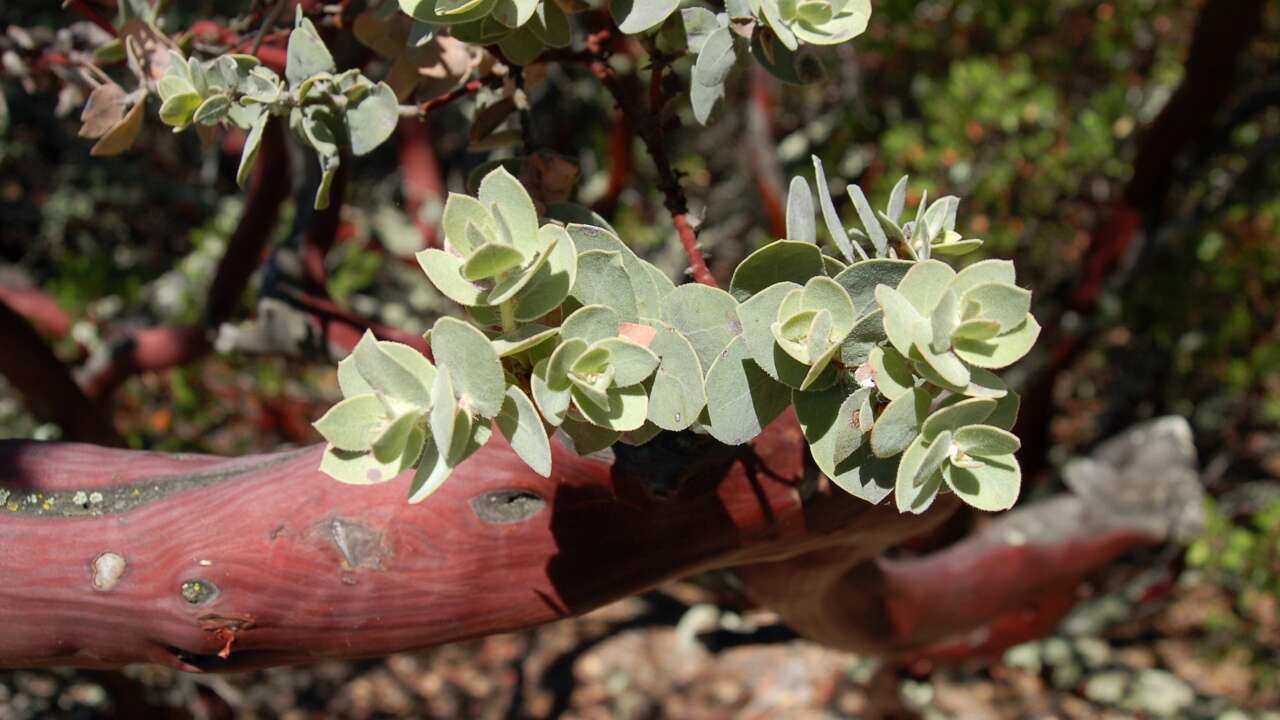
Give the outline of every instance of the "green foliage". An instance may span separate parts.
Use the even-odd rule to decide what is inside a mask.
[[[1224,593],[1226,602],[1212,613],[1205,624],[1207,649],[1229,657],[1238,664],[1242,656],[1255,670],[1256,691],[1261,695],[1273,694],[1280,686],[1280,676],[1276,673],[1273,649],[1269,648],[1265,639],[1275,628],[1275,599],[1280,597],[1280,501],[1273,493],[1265,493],[1266,484],[1260,484],[1258,498],[1248,503],[1253,506],[1248,514],[1234,514],[1213,500],[1206,500],[1205,529],[1186,551],[1186,562],[1204,580]]]
[[[746,444],[793,404],[816,463],[841,488],[875,503],[892,490],[902,511],[923,512],[943,490],[982,510],[1007,509],[1019,495],[1018,440],[1008,432],[1017,409],[1016,397],[986,368],[1006,366],[1028,352],[1039,328],[1029,313],[1030,293],[1016,286],[1012,264],[989,259],[958,271],[931,257],[934,247],[955,241],[956,197],[921,203],[913,221],[898,225],[906,199],[896,191],[884,212],[872,212],[858,188],[849,192],[864,226],[846,230],[822,182],[819,194],[836,247],[816,245],[814,205],[803,180],[792,184],[788,235],[750,255],[735,271],[730,293],[698,283],[676,286],[605,227],[543,219],[523,185],[500,165],[482,177],[476,196],[450,195],[443,212],[444,248],[420,252],[419,263],[435,287],[464,308],[470,321],[441,317],[428,335],[437,366],[402,345],[365,339],[338,369],[345,399],[315,424],[330,444],[324,470],[345,483],[392,479],[399,470],[418,467],[410,495],[415,502],[427,496],[488,439],[492,421],[531,468],[545,476],[552,471],[549,434],[559,428],[573,450],[590,453],[621,439],[639,443],[661,430],[702,432],[726,444]],[[840,252],[845,262],[828,263],[824,250]]]
[[[718,14],[699,6],[681,7],[679,0],[608,0],[608,11],[621,33],[640,36],[670,60],[693,55],[688,91],[695,120],[705,125],[725,95],[728,76],[740,57],[739,39],[749,37],[750,53],[763,67],[786,83],[807,84],[824,77],[822,64],[811,48],[839,44],[864,33],[871,13],[870,0],[752,0],[726,3],[726,11]],[[533,63],[548,49],[569,47],[572,42],[572,18],[566,13],[588,9],[588,4],[544,0],[399,0],[400,9],[426,28],[425,37],[445,28],[452,37],[471,43],[497,46],[506,60],[519,66]]]
[[[328,207],[331,183],[341,164],[344,149],[357,156],[369,153],[390,137],[399,119],[399,105],[393,89],[385,82],[374,83],[355,69],[338,73],[334,60],[311,21],[298,8],[295,30],[290,34],[284,80],[251,55],[227,54],[206,62],[171,50],[167,70],[156,84],[161,103],[159,118],[177,132],[192,126],[232,125],[248,131],[236,180],[244,186],[256,159],[266,123],[271,116],[287,117],[290,128],[299,141],[316,151],[323,176],[314,201],[317,209]]]

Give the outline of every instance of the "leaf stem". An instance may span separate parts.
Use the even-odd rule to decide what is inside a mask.
[[[515,307],[515,300],[509,300],[499,304],[500,319],[503,332],[507,333],[516,329]]]

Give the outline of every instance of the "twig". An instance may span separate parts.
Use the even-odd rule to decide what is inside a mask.
[[[666,97],[661,83],[665,60],[655,56],[653,72],[650,79],[650,105],[647,109],[641,106],[632,93],[624,86],[608,63],[609,50],[607,44],[614,37],[611,29],[605,29],[587,36],[586,47],[592,58],[589,62],[589,69],[614,98],[615,102],[642,140],[655,165],[658,176],[657,184],[664,196],[664,204],[670,213],[678,235],[690,262],[693,277],[697,282],[715,287],[719,286],[706,264],[705,256],[698,245],[696,233],[688,217],[687,200],[668,156],[665,144],[665,135],[660,116]]]
[[[118,386],[133,375],[185,365],[198,359],[214,349],[209,337],[210,332],[229,319],[239,305],[251,275],[261,262],[263,252],[275,226],[288,189],[288,167],[281,121],[273,120],[266,129],[244,211],[221,259],[206,296],[203,325],[197,326],[153,327],[137,330],[112,343],[105,353],[90,359],[84,370],[83,385],[88,397],[104,403]]]
[[[260,264],[265,248],[278,220],[280,208],[288,196],[289,180],[289,166],[281,120],[275,118],[267,124],[242,216],[228,243],[227,249],[216,271],[208,292],[205,307],[205,325],[215,327],[228,320],[240,302],[251,274]]]
[[[112,37],[119,37],[119,31],[109,22],[83,0],[68,0],[66,7],[84,19],[90,22],[112,35]]]
[[[481,77],[474,79],[450,91],[428,99],[418,104],[415,111],[411,111],[408,107],[402,109],[402,115],[407,111],[411,114],[415,114],[421,118],[425,118],[431,111],[449,104],[461,98],[475,94],[485,87],[495,87],[501,84],[503,77],[495,73],[491,72]]]
[[[249,54],[253,56],[257,54],[268,31],[278,20],[282,12],[288,3],[287,0],[277,0],[264,18],[259,31],[253,42]]]
[[[93,404],[75,381],[66,365],[57,357],[29,322],[5,303],[0,302],[0,372],[23,397],[25,403],[36,416],[57,423],[65,433],[67,439],[109,445],[122,445],[121,439],[104,415]]]

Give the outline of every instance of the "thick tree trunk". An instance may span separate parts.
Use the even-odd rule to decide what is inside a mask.
[[[0,666],[73,665],[102,668],[149,660],[189,670],[226,670],[383,654],[523,627],[562,618],[703,569],[739,566],[748,590],[818,640],[849,647],[899,654],[991,621],[1049,580],[1055,587],[1079,579],[1126,547],[1160,541],[1162,531],[1127,522],[1079,523],[1091,540],[1072,549],[1073,563],[1046,569],[1041,563],[1058,557],[1033,540],[986,535],[924,559],[891,563],[876,560],[884,549],[938,524],[956,505],[946,495],[924,516],[900,515],[890,504],[872,506],[831,487],[805,466],[805,447],[793,418],[775,422],[751,448],[727,448],[690,435],[665,436],[642,448],[618,448],[616,459],[578,458],[556,445],[554,478],[544,479],[530,472],[498,436],[420,506],[405,503],[408,478],[370,487],[343,486],[318,473],[320,447],[238,459],[131,452],[82,445],[9,442],[0,447]],[[976,596],[958,612],[949,609],[958,577],[966,577]],[[1066,527],[1049,545],[1079,540]],[[1005,572],[983,574],[993,560],[1006,568]]]

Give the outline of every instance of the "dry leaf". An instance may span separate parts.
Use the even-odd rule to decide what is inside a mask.
[[[120,36],[124,40],[129,67],[141,82],[155,81],[164,75],[169,67],[169,51],[181,52],[177,45],[160,31],[140,20],[134,19],[127,22],[121,27]]]
[[[80,116],[82,124],[78,134],[83,138],[100,138],[120,122],[125,116],[127,94],[120,86],[114,83],[99,85],[90,94]]]
[[[141,131],[145,114],[146,100],[144,95],[128,112],[120,121],[103,135],[90,151],[91,155],[97,157],[117,155],[129,149],[133,145]]]
[[[542,204],[568,201],[579,176],[579,169],[577,165],[562,156],[550,153],[539,152],[527,157],[520,171],[520,180],[535,199]]]

